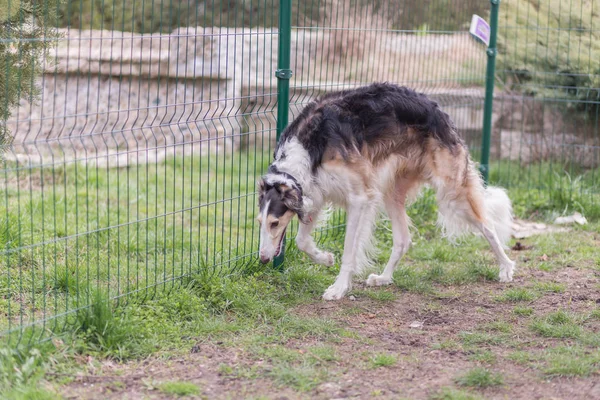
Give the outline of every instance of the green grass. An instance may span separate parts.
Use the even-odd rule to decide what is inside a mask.
[[[495,345],[499,344],[503,342],[503,335],[496,333],[474,332],[461,332],[462,341],[465,346],[476,346],[485,344],[486,345]]]
[[[539,359],[537,358],[540,358],[530,352],[521,350],[516,350],[509,354],[508,353],[507,359],[512,361],[520,365],[528,365],[533,362]]]
[[[575,339],[582,337],[582,329],[577,318],[563,311],[557,311],[546,315],[545,317],[535,320],[530,326],[531,330],[537,334],[546,337],[564,339],[566,338]]]
[[[302,392],[306,392],[312,390],[319,384],[323,382],[327,379],[327,371],[322,368],[315,368],[314,366],[305,364],[297,366],[286,364],[276,364],[275,366],[268,374],[280,387],[290,387]]]
[[[397,297],[395,293],[384,289],[380,289],[378,290],[368,290],[364,291],[364,295],[365,294],[370,298],[377,301],[383,302],[387,302],[396,300]]]
[[[529,302],[534,300],[537,296],[535,292],[529,289],[525,288],[513,288],[504,291],[497,299],[498,301],[505,302]]]
[[[542,162],[522,168],[513,162],[505,160],[494,162],[490,174],[490,181],[510,189],[510,197],[514,204],[514,211],[519,217],[529,219],[545,219],[550,221],[560,214],[569,215],[577,211],[582,213],[589,219],[594,220],[600,218],[600,193],[597,188],[597,169],[586,170],[571,164],[566,170],[560,163]]]
[[[482,398],[475,394],[471,393],[461,390],[455,388],[445,387],[430,397],[431,400],[478,400]]]
[[[43,309],[46,316],[90,305],[94,300],[80,292],[91,289],[100,290],[111,297],[134,291],[141,297],[153,297],[155,292],[172,288],[176,278],[209,269],[216,275],[227,274],[243,266],[253,267],[253,260],[248,258],[256,244],[254,183],[256,175],[267,165],[271,155],[235,153],[226,156],[173,158],[158,164],[133,166],[126,168],[97,168],[91,165],[67,164],[52,169],[35,167],[8,173],[7,180],[17,182],[31,176],[35,182],[45,182],[44,191],[40,185],[8,185],[5,194],[6,211],[0,216],[0,248],[10,252],[0,258],[0,269],[8,272],[0,277],[0,288],[19,300],[19,304],[0,304],[0,312],[6,312],[10,305],[13,318],[40,318],[32,313],[33,304]],[[5,330],[7,319],[0,322],[0,331]],[[56,321],[56,328],[61,327],[65,321]],[[231,259],[238,260],[232,263],[222,264]],[[17,166],[7,163],[8,168]]]
[[[492,364],[496,362],[496,356],[492,351],[488,350],[478,350],[473,353],[474,354],[469,355],[469,359],[475,361],[488,364]]]
[[[371,357],[369,361],[372,368],[376,368],[394,366],[397,362],[397,357],[391,354],[378,354],[372,357]]]
[[[534,289],[540,292],[553,293],[564,293],[565,290],[567,285],[556,282],[539,282],[534,285]]]
[[[198,341],[215,339],[244,347],[249,357],[273,359],[269,366],[220,366],[219,373],[241,379],[269,378],[281,386],[304,392],[337,375],[331,369],[345,357],[330,344],[352,335],[331,318],[297,315],[289,310],[299,304],[316,302],[335,278],[336,270],[314,266],[291,245],[283,272],[256,265],[252,251],[256,250],[254,179],[271,157],[237,155],[213,159],[172,159],[156,165],[114,169],[69,165],[52,171],[35,168],[24,172],[57,183],[56,191],[34,188],[25,192],[11,186],[5,190],[9,208],[0,218],[0,249],[7,252],[0,261],[0,268],[8,273],[0,274],[0,312],[12,316],[0,320],[0,331],[20,322],[46,319],[46,324],[24,332],[23,343],[34,342],[52,332],[61,333],[64,345],[40,353],[28,363],[31,355],[22,349],[0,360],[5,393],[35,393],[35,397],[55,396],[38,384],[46,372],[57,365],[68,368],[59,358],[89,356],[95,360],[115,359],[121,361],[143,358],[162,350],[171,355],[188,354]],[[486,242],[478,237],[466,237],[456,248],[440,236],[436,223],[435,195],[429,190],[407,210],[415,224],[414,243],[393,276],[396,289],[356,289],[357,303],[338,312],[351,318],[366,311],[357,305],[364,300],[376,300],[384,308],[408,290],[428,302],[460,296],[474,283],[485,282],[496,285],[498,269]],[[521,253],[532,260],[522,268],[560,269],[576,261],[579,268],[599,269],[597,263],[587,264],[578,260],[600,260],[595,239],[576,228],[575,235],[550,235],[528,239],[534,249]],[[478,327],[476,332],[463,332],[457,337],[440,338],[434,349],[468,351],[473,362],[494,364],[495,346],[507,346],[512,335],[522,334],[511,320],[503,320]],[[522,321],[530,336],[576,342],[589,347],[598,339],[579,324],[594,324],[600,314],[595,310],[583,316],[557,313]],[[533,287],[505,289],[500,300],[508,302],[531,301],[547,293],[562,293],[566,287],[559,282],[533,283]],[[540,216],[545,214],[544,192],[535,192],[539,198],[525,197],[518,181],[511,192],[518,215],[527,217],[535,203]],[[566,370],[558,370],[560,354],[548,354],[539,368],[548,376],[577,375],[575,365],[566,360]],[[384,244],[377,262],[380,268],[388,261],[391,238],[388,222],[382,222],[375,233]],[[333,233],[316,235],[322,246],[340,255],[344,240]],[[389,367],[396,363],[395,355],[379,354],[367,360],[367,368]],[[533,316],[535,307],[514,306],[516,316]],[[289,342],[310,343],[301,353],[285,346]],[[596,362],[593,357],[584,362],[581,373],[595,370]],[[579,189],[590,191],[591,179],[587,177],[579,182]],[[549,257],[546,262],[537,261],[545,253]],[[332,225],[342,221],[333,217]]]
[[[598,371],[600,367],[600,353],[597,349],[593,351],[589,351],[577,346],[560,346],[555,348],[549,349],[546,353],[546,363],[542,370],[548,376],[554,377],[559,376],[588,376],[593,373]]]
[[[484,388],[502,385],[503,383],[503,379],[502,375],[493,372],[485,368],[478,367],[470,370],[463,375],[457,378],[456,383],[461,386],[477,388]]]
[[[534,311],[531,307],[515,306],[513,310],[513,313],[518,316],[525,317],[533,315]]]
[[[174,395],[180,397],[194,396],[200,394],[200,390],[199,386],[195,384],[190,382],[176,381],[166,382],[158,385],[158,389],[163,393],[170,395]]]

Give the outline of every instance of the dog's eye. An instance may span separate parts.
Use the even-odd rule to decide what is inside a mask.
[[[271,223],[271,229],[274,229],[278,227],[279,223],[279,221],[275,221]]]

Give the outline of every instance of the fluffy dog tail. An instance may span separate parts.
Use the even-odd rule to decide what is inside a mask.
[[[451,240],[468,233],[480,234],[481,232],[477,225],[482,223],[490,229],[494,230],[500,242],[505,248],[511,236],[513,218],[511,202],[505,190],[501,188],[490,186],[485,188],[480,175],[473,164],[469,162],[463,180],[453,176],[454,179],[437,179],[437,200],[439,208],[439,217],[438,222],[441,226],[445,235]]]
[[[488,186],[484,192],[484,199],[486,214],[486,218],[488,223],[492,224],[498,238],[505,248],[511,237],[513,219],[512,204],[506,192],[503,188]]]

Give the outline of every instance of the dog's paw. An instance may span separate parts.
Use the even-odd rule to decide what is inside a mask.
[[[330,267],[334,265],[335,263],[335,258],[333,254],[328,252],[322,252],[317,262],[322,265]]]
[[[515,267],[515,263],[511,262],[510,264],[504,264],[500,266],[499,281],[503,283],[507,283],[512,281]]]
[[[344,297],[347,292],[348,292],[350,288],[346,286],[337,284],[333,284],[327,289],[323,295],[323,299],[328,301],[333,300],[338,300]]]
[[[387,278],[379,275],[374,274],[370,274],[367,279],[366,281],[366,285],[369,286],[382,286],[389,285],[393,282],[391,278]]]

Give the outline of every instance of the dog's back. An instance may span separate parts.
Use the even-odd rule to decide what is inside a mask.
[[[425,148],[429,139],[450,150],[464,145],[449,116],[439,108],[437,104],[426,96],[408,88],[386,83],[377,83],[357,89],[330,93],[310,103],[284,132],[280,141],[280,145],[295,136],[311,156],[312,167],[314,171],[320,166],[327,151],[337,153],[347,160],[357,152],[376,164],[393,154],[406,155],[410,152]]]

